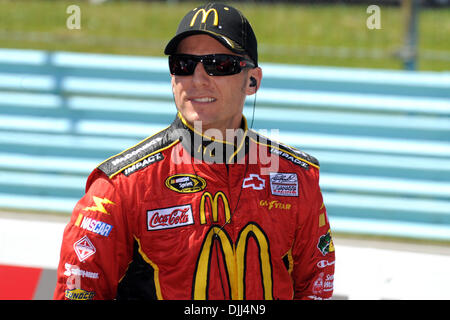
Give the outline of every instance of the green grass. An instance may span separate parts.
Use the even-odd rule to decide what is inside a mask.
[[[163,2],[144,2],[110,1],[101,5],[95,5],[86,1],[0,0],[0,47],[74,51],[161,56],[166,43],[174,33],[179,21],[186,12],[194,7],[198,3],[167,4]],[[394,54],[401,47],[404,29],[401,8],[395,7],[381,6],[381,30],[369,30],[366,26],[367,13],[365,5],[326,5],[248,4],[236,3],[236,5],[250,20],[258,38],[261,62],[276,62],[315,65],[325,65],[401,69],[403,64]],[[423,9],[420,15],[419,34],[419,50],[420,57],[418,66],[420,70],[447,70],[450,63],[450,9]],[[66,28],[66,7],[75,3],[81,7],[81,30],[70,30]]]

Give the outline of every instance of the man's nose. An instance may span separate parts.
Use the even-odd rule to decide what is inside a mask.
[[[195,85],[199,86],[203,86],[207,85],[210,81],[210,77],[206,72],[202,63],[200,62],[199,62],[196,67],[192,76],[193,77],[192,79]]]

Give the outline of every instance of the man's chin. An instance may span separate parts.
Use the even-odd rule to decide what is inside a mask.
[[[194,126],[194,125],[199,126],[208,126],[213,123],[211,116],[205,115],[206,114],[194,113],[190,113],[184,115],[182,114],[184,119],[191,125]]]

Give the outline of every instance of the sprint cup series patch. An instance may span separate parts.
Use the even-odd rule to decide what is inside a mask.
[[[271,191],[272,195],[298,197],[298,179],[296,173],[276,173],[270,172],[270,181]]]
[[[165,182],[166,187],[176,192],[183,193],[193,193],[201,191],[206,188],[206,180],[199,176],[191,174],[177,174],[167,178]]]
[[[187,204],[189,205],[184,205],[166,208],[151,210],[147,211],[147,230],[149,231],[165,229],[173,228],[190,225],[194,223],[193,215],[191,205]]]

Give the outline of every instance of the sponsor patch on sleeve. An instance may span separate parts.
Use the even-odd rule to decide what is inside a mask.
[[[317,242],[317,247],[322,254],[324,256],[330,252],[334,252],[334,245],[332,239],[331,232],[330,228],[327,233],[319,237],[318,244]]]
[[[84,236],[76,242],[74,243],[73,247],[76,254],[80,262],[82,262],[87,259],[91,256],[95,254],[96,250],[96,249],[90,240],[87,236]]]
[[[80,213],[75,223],[75,227],[76,226],[89,231],[103,236],[108,237],[113,227],[113,226],[104,222],[94,219],[90,217],[87,217]]]
[[[74,300],[92,300],[95,294],[95,292],[83,290],[84,289],[74,289],[70,290],[69,289],[65,290],[65,296],[67,299]]]

